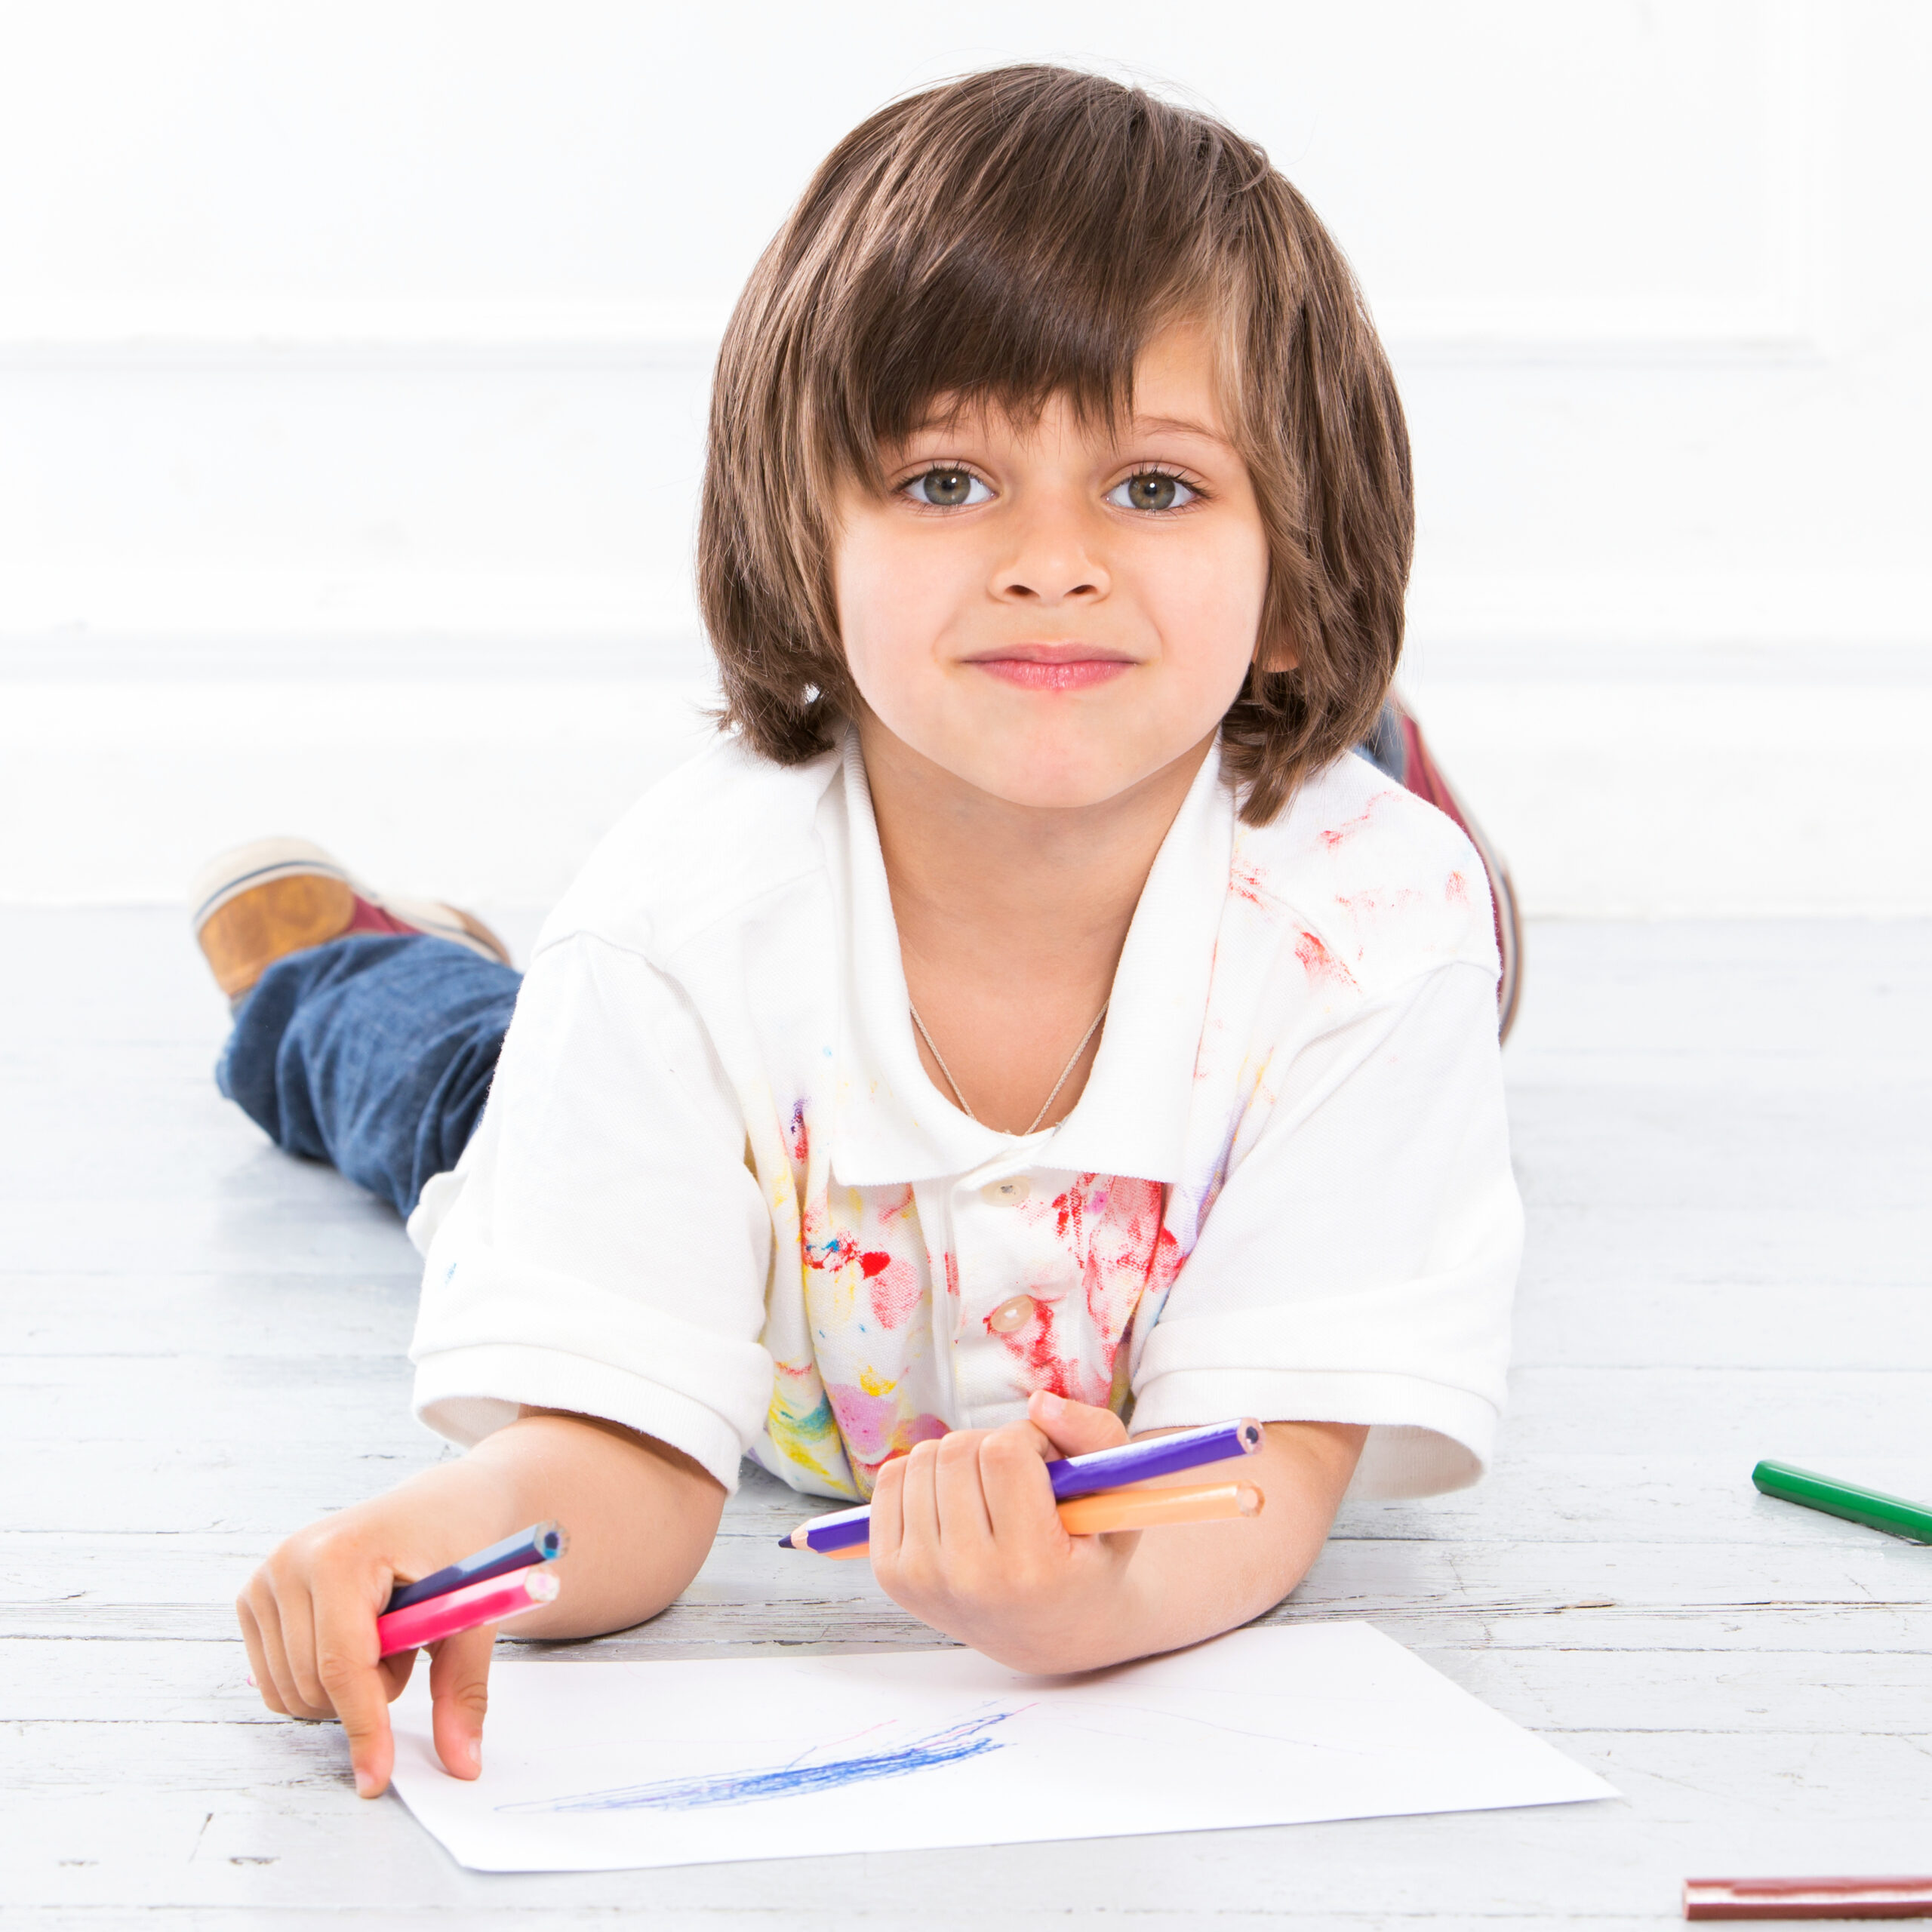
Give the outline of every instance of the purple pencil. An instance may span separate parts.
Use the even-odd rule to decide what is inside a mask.
[[[1255,1453],[1263,1444],[1262,1425],[1253,1419],[1238,1419],[1051,1462],[1047,1465],[1055,1501],[1064,1501]],[[824,1554],[869,1541],[869,1509],[861,1507],[813,1518],[780,1540],[780,1546]]]

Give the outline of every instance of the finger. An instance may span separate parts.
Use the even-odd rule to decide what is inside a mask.
[[[1064,1546],[1069,1537],[1059,1521],[1048,1465],[1039,1450],[1037,1432],[1022,1423],[993,1432],[983,1440],[979,1454],[980,1481],[994,1538],[1001,1543],[1049,1542]]]
[[[321,1686],[344,1730],[358,1795],[373,1798],[386,1789],[392,1766],[393,1751],[385,1679],[379,1670],[374,1613],[368,1602],[353,1594],[328,1597],[315,1605],[315,1669]]]
[[[405,1689],[411,1675],[418,1653],[413,1650],[394,1653],[378,1660],[377,1672],[386,1701],[392,1703]]]
[[[1028,1418],[1060,1456],[1071,1456],[1118,1446],[1128,1441],[1128,1430],[1118,1417],[1106,1408],[1072,1401],[1051,1392],[1037,1392],[1029,1399]]]
[[[868,1547],[875,1564],[897,1561],[903,1543],[904,1457],[895,1457],[884,1463],[877,1472],[869,1507]]]
[[[296,1694],[306,1715],[321,1718],[333,1715],[333,1707],[315,1669],[315,1638],[312,1599],[306,1584],[285,1580],[278,1584],[271,1571],[268,1582],[274,1598],[281,1642]]]
[[[488,1699],[488,1678],[497,1626],[484,1626],[443,1639],[432,1647],[429,1681],[433,1708],[432,1728],[438,1755],[446,1768],[458,1778],[473,1779],[480,1774],[481,1735]]]
[[[903,1559],[937,1552],[941,1535],[935,1482],[938,1460],[938,1443],[928,1439],[915,1444],[906,1459],[901,1506],[903,1521],[900,1555]]]
[[[312,1706],[302,1697],[288,1655],[279,1604],[268,1580],[259,1575],[250,1589],[269,1675],[285,1714],[312,1721],[329,1716],[328,1708]]]
[[[236,1609],[249,1663],[249,1682],[259,1691],[266,1707],[280,1714],[288,1715],[286,1707],[275,1686],[260,1627],[245,1592],[237,1599]]]
[[[961,1431],[940,1439],[936,1448],[934,1492],[938,1530],[951,1557],[969,1556],[989,1548],[994,1532],[982,1484],[980,1457],[982,1444],[989,1438],[975,1432]]]

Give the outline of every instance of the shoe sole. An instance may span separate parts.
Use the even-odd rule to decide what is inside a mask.
[[[195,937],[223,993],[232,1001],[252,989],[269,964],[297,951],[325,943],[346,931],[355,914],[355,896],[345,879],[312,872],[281,872],[244,887],[226,897],[199,924]]]
[[[270,837],[254,841],[218,854],[203,867],[190,885],[191,924],[198,934],[206,921],[235,897],[281,878],[306,876],[331,879],[353,891],[348,872],[331,854],[309,841],[290,837]]]
[[[507,966],[511,963],[509,949],[482,921],[460,909],[436,902],[389,900],[358,884],[333,855],[309,841],[272,836],[232,848],[205,865],[191,887],[192,928],[222,991],[232,1001],[251,989],[269,965],[291,952],[325,943],[358,928],[357,900],[411,930],[454,943]]]

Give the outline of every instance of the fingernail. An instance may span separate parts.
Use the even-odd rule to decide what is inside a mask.
[[[468,1758],[472,1764],[480,1767],[481,1753],[480,1738],[473,1738],[468,1741],[466,1749]]]
[[[260,1687],[256,1677],[251,1672],[246,1678],[246,1683],[250,1688],[257,1690]]]
[[[355,1771],[355,1782],[358,1796],[366,1799],[376,1795],[376,1781],[371,1774],[358,1767]]]
[[[1049,1390],[1035,1392],[1034,1398],[1037,1413],[1048,1420],[1057,1419],[1062,1414],[1066,1405],[1064,1398]]]

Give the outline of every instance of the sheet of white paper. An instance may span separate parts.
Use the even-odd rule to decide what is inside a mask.
[[[419,1670],[396,1708],[396,1787],[418,1818],[464,1866],[485,1871],[594,1869],[1148,1833],[1567,1802],[1617,1795],[1614,1789],[1466,1694],[1388,1637],[1361,1623],[1239,1631],[1190,1651],[1077,1678],[1029,1678],[967,1651],[667,1663],[500,1663],[494,1666],[481,1778],[460,1782],[441,1772],[432,1754],[425,1672]]]

